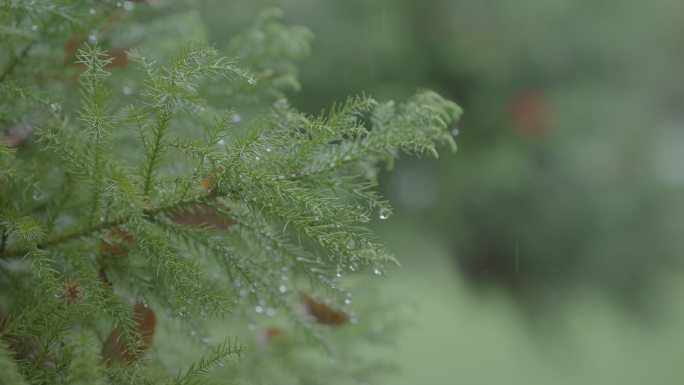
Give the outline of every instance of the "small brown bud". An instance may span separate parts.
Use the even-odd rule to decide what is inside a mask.
[[[65,290],[60,296],[67,304],[67,305],[71,305],[75,303],[82,298],[85,293],[85,289],[80,285],[78,281],[74,280],[70,280],[67,282],[67,286]]]

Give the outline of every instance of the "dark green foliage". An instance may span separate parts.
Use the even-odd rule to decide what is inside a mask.
[[[353,352],[362,340],[380,339],[378,325],[393,329],[390,319],[363,323],[348,305],[350,281],[341,278],[352,272],[372,272],[381,276],[385,264],[396,262],[387,249],[376,242],[367,224],[373,217],[388,218],[392,208],[375,191],[377,170],[403,153],[435,155],[439,144],[455,146],[449,127],[460,116],[460,108],[431,91],[421,91],[405,103],[379,102],[367,96],[354,97],[316,116],[300,113],[288,104],[283,91],[298,88],[294,61],[309,51],[310,32],[300,27],[288,28],[276,22],[277,13],[268,12],[229,45],[229,52],[240,57],[232,60],[204,42],[174,42],[174,36],[154,34],[155,29],[184,20],[186,29],[197,28],[188,4],[94,3],[85,7],[74,2],[2,2],[4,51],[0,102],[5,139],[0,144],[0,287],[3,293],[0,299],[0,380],[8,383],[67,384],[126,383],[262,383],[277,380],[281,383],[346,383],[371,377],[383,364],[362,362]],[[241,336],[254,314],[278,315],[258,350],[232,367],[221,369],[226,361],[243,355],[242,343],[227,341],[212,349],[210,334]],[[315,292],[328,306],[344,308],[350,322],[333,331],[298,309],[300,292]],[[125,62],[114,52],[141,27],[151,33],[125,55]],[[67,50],[69,34],[77,35],[88,30],[90,43],[82,42],[73,57]],[[254,368],[254,360],[290,362],[271,371]],[[166,59],[154,41],[162,48],[173,44],[178,53]],[[338,362],[334,365],[317,357],[326,352]],[[173,353],[168,344],[194,346]],[[22,137],[9,129],[18,127],[27,135]],[[367,307],[381,313],[381,303]],[[358,316],[373,319],[373,310]],[[50,59],[62,64],[44,67]]]
[[[459,144],[466,150],[455,156],[443,156],[437,161],[403,160],[382,184],[403,219],[443,242],[452,250],[455,271],[486,291],[493,287],[509,293],[534,313],[546,307],[555,316],[559,298],[573,298],[579,289],[599,292],[640,313],[652,311],[653,298],[661,298],[662,274],[669,275],[681,262],[680,224],[683,189],[680,154],[684,139],[680,128],[683,79],[678,73],[684,62],[681,50],[673,49],[681,32],[682,3],[665,0],[645,3],[605,0],[590,10],[581,2],[565,0],[551,2],[492,0],[405,0],[383,1],[348,0],[331,2],[281,2],[289,19],[307,24],[316,34],[316,56],[301,64],[301,83],[306,91],[291,96],[292,103],[312,112],[324,106],[329,98],[340,98],[360,88],[382,98],[410,94],[416,86],[429,86],[460,103],[469,113],[459,124]],[[245,20],[245,16],[272,0],[244,0],[233,2],[210,0],[201,2],[214,39],[220,40],[224,30]],[[422,191],[428,198],[422,206],[415,199]],[[223,9],[235,9],[225,21]]]

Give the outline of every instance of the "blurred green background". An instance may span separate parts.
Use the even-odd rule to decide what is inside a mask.
[[[395,206],[395,215],[376,229],[404,263],[379,284],[386,296],[416,305],[411,324],[398,338],[396,347],[388,354],[398,361],[403,372],[386,380],[388,384],[684,384],[684,305],[681,301],[684,210],[684,42],[684,1],[566,0],[350,0],[328,1],[300,0],[202,0],[200,10],[211,40],[220,48],[253,21],[260,10],[272,5],[283,9],[286,23],[307,26],[315,35],[312,54],[300,63],[301,92],[289,94],[295,106],[312,114],[352,94],[367,93],[379,99],[404,99],[419,88],[432,88],[462,105],[467,113],[454,129],[460,149],[454,154],[443,153],[439,159],[400,159],[392,173],[382,174],[382,188]]]

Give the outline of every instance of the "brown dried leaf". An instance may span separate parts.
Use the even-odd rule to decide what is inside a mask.
[[[100,242],[100,251],[103,255],[112,256],[123,256],[127,255],[129,247],[135,243],[135,238],[129,233],[122,230],[114,229],[108,232],[107,237]]]
[[[330,326],[340,326],[349,323],[349,317],[343,310],[336,309],[312,297],[306,293],[303,292],[299,295],[304,313],[312,316],[317,323]]]
[[[120,327],[116,327],[108,336],[104,344],[102,354],[102,359],[107,365],[111,365],[116,362],[129,363],[133,361],[135,357],[128,350],[124,340],[121,336],[122,332]],[[156,323],[156,317],[153,311],[146,305],[139,301],[133,306],[134,318],[137,322],[137,331],[141,334],[143,344],[142,349],[143,353],[152,347],[154,334]]]
[[[519,92],[510,99],[508,107],[509,119],[513,129],[520,135],[529,139],[540,137],[547,133],[551,127],[552,123],[552,119],[551,102],[543,90],[532,89],[528,89]]]
[[[191,226],[203,226],[210,230],[218,231],[226,229],[232,225],[232,221],[231,221],[218,213],[212,208],[207,205],[197,205],[190,208],[184,208],[173,211],[167,214],[167,217],[173,222],[180,225]]]
[[[265,330],[259,333],[256,338],[257,341],[260,345],[265,346],[278,342],[278,340],[285,336],[285,332],[282,328],[275,326],[270,326]]]

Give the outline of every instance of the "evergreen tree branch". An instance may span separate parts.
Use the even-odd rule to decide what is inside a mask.
[[[27,57],[29,52],[33,46],[41,40],[40,38],[36,38],[25,45],[18,54],[14,55],[6,67],[0,75],[0,83],[6,80],[14,71],[18,66],[22,64]],[[55,23],[57,19],[57,15],[53,13],[46,23],[44,29],[49,29]]]
[[[75,230],[67,232],[45,240],[37,245],[37,249],[43,249],[70,241],[78,238],[90,236],[94,233],[122,225],[131,221],[134,217],[125,217],[117,219],[102,222]],[[186,207],[202,203],[210,202],[220,196],[219,191],[213,191],[188,199],[179,201],[166,205],[150,209],[143,210],[143,216],[147,218],[152,218],[159,214],[174,211]],[[7,250],[4,254],[0,254],[0,259],[5,259],[24,255],[31,250],[24,248],[23,249]]]
[[[24,47],[18,54],[14,55],[6,67],[0,75],[0,83],[4,81],[13,73],[15,69],[26,57],[29,51],[34,45],[37,42],[34,40],[25,45]]]
[[[179,374],[169,385],[190,385],[201,384],[201,377],[206,376],[213,367],[218,366],[224,367],[226,361],[239,358],[243,354],[245,350],[241,344],[238,344],[236,340],[232,341],[228,338],[216,348],[216,350],[207,356],[192,364],[190,368],[183,374]]]
[[[28,384],[23,376],[19,372],[15,361],[12,356],[13,355],[3,341],[0,339],[0,383],[4,384],[21,385],[26,385]]]
[[[280,14],[268,11],[253,27],[230,43],[228,57],[239,57],[241,68],[204,43],[186,45],[166,63],[155,63],[176,40],[152,45],[149,57],[125,48],[127,59],[141,63],[143,71],[130,71],[118,60],[112,61],[97,47],[86,46],[75,55],[81,71],[81,87],[74,87],[75,66],[46,66],[55,56],[70,58],[87,30],[113,53],[131,45],[146,46],[135,34],[167,30],[176,0],[149,9],[147,2],[74,2],[70,0],[19,0],[0,4],[0,20],[18,23],[4,29],[11,54],[0,69],[0,114],[3,122],[29,127],[50,151],[41,151],[32,139],[9,147],[0,143],[0,291],[9,288],[2,301],[0,367],[24,377],[28,383],[98,383],[157,384],[166,380],[177,385],[215,383],[214,367],[241,354],[244,349],[231,339],[171,380],[163,371],[168,356],[153,353],[150,328],[140,329],[136,306],[158,316],[164,332],[155,337],[154,347],[163,350],[169,318],[195,341],[207,344],[211,316],[233,313],[220,322],[241,335],[242,320],[261,328],[258,317],[267,316],[287,322],[254,334],[260,347],[257,359],[272,365],[275,354],[288,364],[283,373],[311,383],[332,372],[317,364],[309,374],[306,359],[291,348],[321,348],[340,354],[351,341],[344,340],[364,327],[350,305],[344,274],[367,266],[382,275],[381,266],[393,259],[367,226],[374,211],[384,220],[391,206],[376,192],[379,164],[392,161],[402,153],[435,155],[438,143],[454,144],[449,127],[461,110],[435,93],[421,92],[404,104],[380,103],[365,95],[351,98],[314,117],[290,107],[282,91],[299,87],[294,61],[308,52],[311,33],[300,27],[286,27],[276,21]],[[309,293],[343,315],[335,324],[299,307]],[[241,382],[244,375],[230,376],[231,367],[220,370],[222,376]],[[165,15],[155,29],[137,24],[140,19],[151,23]],[[336,365],[337,373],[353,377],[344,365]],[[15,77],[44,69],[39,76]],[[117,29],[129,29],[130,34],[118,35]],[[329,333],[329,327],[339,327],[340,333]]]
[[[97,46],[93,47],[86,45],[85,49],[77,51],[77,62],[86,66],[86,70],[81,75],[81,80],[83,100],[83,106],[79,119],[87,124],[87,128],[91,135],[89,146],[91,153],[91,167],[92,195],[89,213],[89,222],[93,222],[99,210],[99,200],[102,193],[102,163],[104,154],[104,137],[112,127],[113,119],[107,115],[107,100],[109,96],[108,90],[103,87],[102,82],[111,74],[104,69],[113,61]]]
[[[147,158],[147,165],[143,179],[143,193],[146,197],[149,194],[154,175],[154,171],[157,167],[160,159],[160,151],[162,147],[162,142],[169,128],[170,114],[168,111],[162,111],[158,117],[156,124],[153,130],[153,144]]]
[[[7,238],[8,238],[8,234],[5,229],[4,226],[0,226],[0,256],[4,252],[6,244]]]
[[[71,338],[71,343],[73,347],[73,358],[70,364],[68,372],[68,378],[65,382],[69,384],[82,385],[103,385],[104,383],[102,376],[103,372],[102,368],[98,360],[99,353],[95,343],[95,339],[90,335],[82,332],[75,335]]]

